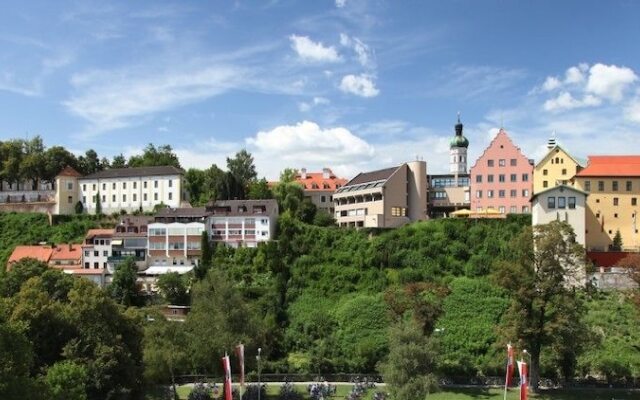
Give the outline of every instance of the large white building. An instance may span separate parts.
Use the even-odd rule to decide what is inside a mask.
[[[541,225],[549,223],[553,221],[563,221],[571,225],[576,236],[576,241],[584,247],[586,243],[585,238],[586,226],[585,222],[586,212],[586,201],[588,193],[567,185],[559,185],[541,191],[535,194],[531,199],[532,205],[532,225]]]
[[[207,205],[206,209],[209,214],[206,221],[206,226],[211,242],[222,242],[231,247],[256,247],[259,243],[271,240],[275,234],[276,223],[278,215],[278,206],[276,200],[268,199],[264,200],[238,200],[216,201]]]
[[[121,168],[103,170],[86,176],[77,178],[77,187],[79,191],[78,199],[82,202],[85,212],[92,214],[96,212],[97,203],[99,198],[102,213],[107,214],[124,210],[129,213],[140,210],[145,211],[152,211],[156,205],[162,204],[172,207],[179,207],[181,203],[186,197],[183,180],[184,170],[171,166],[159,166],[155,167]],[[71,209],[60,210],[60,213],[72,213]],[[72,208],[76,204],[70,204]]]
[[[158,275],[168,272],[178,272],[183,273],[189,271],[198,264],[201,253],[201,241],[202,233],[205,229],[204,223],[200,222],[178,223],[163,223],[155,222],[148,225],[148,254],[149,268],[145,270],[145,274],[150,275]]]

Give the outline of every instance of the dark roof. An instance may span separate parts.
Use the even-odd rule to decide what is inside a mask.
[[[361,173],[356,176],[347,183],[344,187],[365,183],[386,180],[397,170],[404,165],[373,171]]]
[[[172,166],[155,166],[151,167],[116,168],[112,168],[101,171],[83,177],[80,179],[91,179],[114,178],[122,178],[144,176],[154,176],[177,175],[182,175],[185,173],[182,169]]]
[[[205,217],[209,214],[204,207],[196,207],[174,208],[166,207],[159,210],[155,215],[156,219],[160,218],[173,217],[181,218],[188,217],[190,218],[195,217]]]
[[[272,199],[262,199],[260,200],[221,200],[207,203],[206,210],[208,211],[210,216],[221,216],[219,215],[230,216],[265,215],[278,215],[278,205],[276,200]],[[259,213],[254,213],[254,207],[263,207],[266,211]],[[239,211],[245,206],[246,211]]]

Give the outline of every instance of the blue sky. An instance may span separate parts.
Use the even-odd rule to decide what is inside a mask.
[[[253,153],[260,176],[275,178],[283,167],[317,169],[327,166],[346,178],[364,170],[387,167],[422,156],[427,162],[430,174],[448,171],[448,146],[458,110],[462,113],[471,161],[480,155],[501,124],[529,157],[539,159],[552,132],[573,155],[640,153],[640,1],[397,1],[323,0],[303,1],[259,1],[121,1],[37,1],[4,3],[0,27],[0,139],[41,135],[47,145],[61,144],[79,154],[92,147],[102,156],[136,153],[148,143],[173,145],[184,167],[224,166],[226,157],[245,147]]]

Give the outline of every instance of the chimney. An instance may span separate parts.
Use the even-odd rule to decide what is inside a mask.
[[[68,244],[68,249],[71,253],[72,249],[72,244]]]
[[[328,168],[323,168],[323,179],[330,179],[331,175],[331,170]]]
[[[307,172],[306,168],[301,168],[300,172],[300,176],[302,180],[308,179],[307,178]]]

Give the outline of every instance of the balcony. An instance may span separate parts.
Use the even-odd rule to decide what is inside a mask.
[[[108,263],[116,264],[120,263],[124,261],[128,258],[132,258],[135,262],[140,262],[145,261],[145,257],[143,256],[134,256],[128,255],[130,256],[111,256],[107,258]]]

